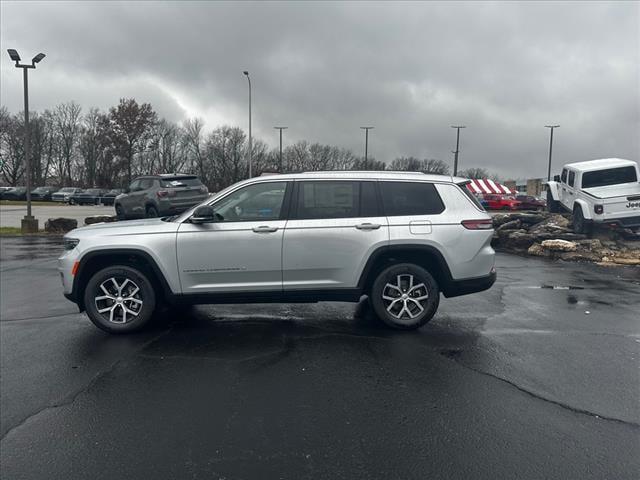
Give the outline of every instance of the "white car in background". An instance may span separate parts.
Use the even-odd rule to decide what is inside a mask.
[[[634,229],[640,227],[640,175],[637,162],[629,160],[610,158],[566,164],[563,168],[561,175],[556,175],[553,181],[547,182],[547,207],[550,212],[558,212],[563,209],[572,212],[575,233],[587,233],[594,223],[619,226]]]

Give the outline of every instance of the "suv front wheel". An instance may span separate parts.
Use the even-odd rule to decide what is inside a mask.
[[[416,329],[426,324],[436,313],[439,303],[440,291],[437,283],[431,274],[423,268],[414,264],[407,263],[391,266],[383,270],[374,281],[370,294],[370,301],[377,316],[386,324],[394,328],[407,330]]]
[[[103,269],[95,273],[88,282],[84,293],[84,303],[88,317],[98,327],[110,333],[129,333],[141,329],[150,321],[155,310],[156,302],[155,293],[151,283],[145,274],[134,268],[124,265],[118,265]]]

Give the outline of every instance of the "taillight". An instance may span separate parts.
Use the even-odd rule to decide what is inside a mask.
[[[160,198],[162,198],[175,197],[176,193],[175,190],[158,190],[157,192],[157,196]]]
[[[489,230],[493,229],[493,224],[491,219],[483,219],[479,220],[464,220],[460,223],[467,229],[472,230]]]
[[[600,205],[596,204],[595,206],[594,204],[594,212],[597,214],[602,214],[604,209],[603,206],[604,205]]]

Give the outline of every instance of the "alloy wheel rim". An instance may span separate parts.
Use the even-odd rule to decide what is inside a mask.
[[[382,291],[382,299],[388,313],[397,320],[413,320],[422,314],[425,310],[429,295],[427,287],[424,282],[416,283],[415,275],[407,274],[401,274],[396,276],[395,283],[387,282]]]
[[[99,285],[94,300],[97,312],[108,322],[122,324],[132,322],[139,314],[143,305],[143,301],[140,288],[137,284],[127,277],[110,277]]]

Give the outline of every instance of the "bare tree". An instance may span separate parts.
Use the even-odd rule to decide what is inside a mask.
[[[151,126],[156,122],[157,116],[150,104],[146,103],[139,105],[135,99],[127,99],[121,98],[117,107],[110,107],[109,115],[111,126],[111,139],[114,145],[115,152],[122,158],[127,174],[127,181],[130,182],[132,178],[134,156],[144,150],[146,146],[145,141],[147,139]]]
[[[58,105],[53,112],[53,118],[55,130],[55,134],[58,145],[56,149],[57,157],[57,171],[60,183],[63,184],[67,180],[71,183],[73,180],[73,162],[77,147],[80,135],[81,107],[74,102],[69,102]]]

